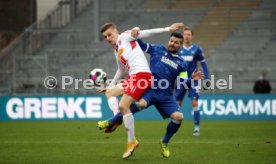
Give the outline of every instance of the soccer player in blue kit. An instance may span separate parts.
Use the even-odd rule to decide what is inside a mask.
[[[183,42],[183,36],[179,33],[172,33],[170,39],[168,43],[168,51],[164,46],[156,45],[152,45],[144,42],[139,39],[137,40],[142,50],[150,54],[150,68],[152,72],[154,79],[152,87],[145,93],[143,95],[137,104],[132,104],[130,108],[132,113],[135,113],[139,111],[152,105],[154,105],[164,119],[170,117],[171,119],[167,127],[167,129],[163,139],[160,140],[160,144],[162,151],[162,155],[167,158],[170,156],[170,153],[168,145],[169,141],[173,135],[177,132],[181,124],[183,118],[183,114],[179,109],[179,107],[173,94],[174,90],[175,82],[180,72],[187,71],[187,63],[183,61],[183,59],[178,56],[177,53]],[[119,113],[107,121],[98,121],[98,128],[103,129],[114,126],[122,117],[121,113]],[[204,75],[200,72],[194,72],[192,77],[195,79],[201,79]],[[165,79],[168,84],[168,87],[161,87],[157,85],[165,86],[167,84],[158,82]],[[138,33],[140,29],[131,31],[133,31]],[[190,83],[191,78],[185,82]]]
[[[201,64],[203,69],[204,75],[204,79],[208,79],[209,78],[208,71],[208,67],[203,54],[202,49],[201,47],[197,45],[192,43],[193,39],[193,32],[189,27],[185,27],[183,30],[183,36],[184,40],[183,47],[179,49],[178,54],[179,56],[183,58],[184,61],[188,63],[188,70],[189,71],[180,73],[180,78],[184,79],[189,78],[191,77],[193,72],[198,69],[197,68],[197,64],[199,60]],[[194,130],[193,135],[195,136],[199,136],[200,132],[200,112],[198,104],[199,93],[198,82],[196,79],[193,84],[189,89],[182,86],[181,84],[180,87],[176,87],[176,89],[175,93],[176,99],[180,107],[182,106],[183,98],[184,98],[187,91],[188,89],[189,93],[189,97],[192,101],[192,105],[194,118]],[[207,81],[205,89],[206,88],[208,88],[210,84]]]

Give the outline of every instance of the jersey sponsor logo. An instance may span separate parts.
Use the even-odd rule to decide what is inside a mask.
[[[193,56],[180,56],[182,57],[184,61],[193,61]]]
[[[178,67],[178,65],[173,61],[164,56],[162,56],[161,60],[162,62],[167,64],[174,68],[175,69],[179,68]]]

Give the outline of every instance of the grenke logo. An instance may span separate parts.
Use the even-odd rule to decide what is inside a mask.
[[[72,97],[64,98],[56,98],[50,97],[48,98],[22,98],[24,99],[16,98],[12,98],[7,102],[6,107],[6,112],[8,117],[12,119],[66,119],[83,118],[81,119],[90,118],[102,118],[102,114],[101,110],[102,100],[100,97],[87,98],[81,97],[76,98]]]

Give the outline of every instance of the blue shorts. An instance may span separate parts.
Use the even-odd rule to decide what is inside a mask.
[[[176,101],[175,97],[171,95],[172,96],[161,94],[160,95],[160,91],[153,89],[149,89],[146,93],[145,92],[141,98],[144,99],[147,103],[147,107],[154,105],[163,118],[163,119],[168,118],[175,112],[181,112],[179,106]]]
[[[180,87],[178,90],[176,87],[175,93],[175,97],[177,101],[183,101],[183,97],[184,98],[187,91],[188,89],[189,93],[189,98],[191,98],[193,100],[198,100],[199,96],[199,91],[198,87],[193,88],[185,89],[184,85],[180,85]]]

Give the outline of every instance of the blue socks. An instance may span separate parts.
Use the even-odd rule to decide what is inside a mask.
[[[113,124],[120,120],[122,120],[123,116],[122,118],[122,114],[123,113],[119,112],[118,113],[109,119],[108,122],[111,124]]]
[[[123,113],[119,112],[118,113],[108,120],[110,124],[113,124],[120,120],[122,120],[122,114]],[[130,109],[130,110],[132,113],[133,114],[134,114],[140,110],[137,104],[131,104]]]
[[[135,104],[131,104],[130,109],[130,110],[134,115],[135,113],[140,111],[140,109],[137,104],[133,103]]]
[[[181,122],[177,122],[173,120],[171,121],[170,121],[167,127],[167,130],[162,142],[165,144],[168,144],[170,139],[171,139],[171,138],[178,130],[181,125]]]
[[[194,122],[195,126],[199,127],[200,123],[200,111],[198,107],[194,107],[196,108],[193,108],[194,118]]]

